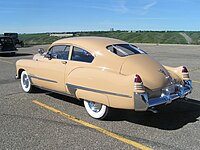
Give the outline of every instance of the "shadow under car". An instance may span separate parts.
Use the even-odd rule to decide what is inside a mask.
[[[108,121],[126,121],[131,123],[138,124],[146,126],[160,129],[165,130],[176,130],[181,128],[189,123],[192,123],[197,121],[200,116],[200,101],[192,99],[185,100],[181,99],[179,99],[167,105],[161,105],[155,108],[159,111],[157,112],[159,113],[155,114],[149,111],[139,112],[134,111],[132,110],[116,109],[110,108],[111,111],[109,117],[105,120]],[[46,95],[50,96],[58,100],[60,100],[74,104],[84,107],[83,102],[71,97],[65,96],[56,93],[48,92],[47,90]],[[42,92],[45,93],[45,91]]]

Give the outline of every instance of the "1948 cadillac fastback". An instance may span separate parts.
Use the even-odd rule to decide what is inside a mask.
[[[83,100],[86,110],[91,117],[101,119],[105,118],[108,114],[109,108],[131,109],[137,111],[146,111],[158,105],[171,103],[174,99],[183,98],[188,94],[191,93],[192,85],[187,68],[182,66],[175,68],[161,65],[153,59],[142,50],[135,46],[126,42],[117,39],[98,37],[77,37],[58,40],[51,45],[47,51],[40,49],[38,54],[35,55],[32,60],[24,59],[17,61],[16,66],[16,78],[21,78],[21,83],[22,89],[26,92],[31,92],[35,86],[37,87],[48,90],[77,98],[79,100]]]

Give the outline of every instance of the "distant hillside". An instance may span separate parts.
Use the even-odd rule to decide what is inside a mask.
[[[184,37],[184,36],[181,35],[180,32],[171,32],[157,31],[139,31],[135,32],[119,31],[97,31],[93,32],[73,32],[74,36],[95,36],[108,37],[120,39],[131,43],[149,43],[168,44],[186,44],[188,43]],[[19,38],[25,41],[23,42],[28,45],[43,44],[49,44],[57,40],[62,38],[63,37],[51,36],[49,35],[51,34],[43,33],[40,33],[36,34],[21,34],[20,33]],[[188,36],[192,39],[192,44],[200,44],[200,32],[181,32],[182,33],[186,34]]]
[[[190,36],[191,39],[192,37],[193,42],[191,43],[196,44],[200,44],[200,32],[184,32],[189,36]]]
[[[49,44],[61,38],[53,36],[50,36],[50,34],[44,33],[39,33],[37,34],[19,34],[19,39],[23,40],[26,46],[27,45],[32,45],[45,44]]]
[[[132,43],[154,43],[171,44],[187,44],[185,38],[180,35],[179,32],[104,32],[106,33],[102,32],[95,32],[91,33],[80,33],[79,36],[99,36],[115,38],[119,39]]]

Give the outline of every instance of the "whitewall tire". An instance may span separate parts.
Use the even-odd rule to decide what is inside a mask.
[[[84,100],[84,105],[86,110],[91,117],[97,119],[103,119],[107,117],[108,113],[108,108],[109,110],[108,106],[102,104],[89,101]]]
[[[30,93],[32,91],[32,87],[30,79],[26,71],[23,71],[21,74],[21,84],[22,88],[25,92]]]

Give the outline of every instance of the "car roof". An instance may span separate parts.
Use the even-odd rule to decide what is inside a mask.
[[[107,46],[115,44],[129,44],[126,42],[121,40],[110,38],[104,37],[88,36],[86,37],[77,37],[67,38],[56,41],[50,46],[49,51],[52,46],[57,45],[68,44],[76,46],[84,49],[91,53],[95,58],[93,62],[92,63],[97,66],[102,67],[102,66],[106,68],[113,68],[110,70],[119,72],[121,68],[122,63],[128,58],[126,57],[121,57],[117,55],[114,54],[107,49]]]
[[[52,45],[66,44],[70,44],[81,47],[82,48],[84,48],[90,51],[91,52],[95,51],[96,50],[101,51],[105,50],[107,46],[115,44],[127,44],[127,42],[120,40],[111,38],[103,37],[87,36],[89,37],[85,36],[87,37],[75,37],[62,39],[54,42]]]

